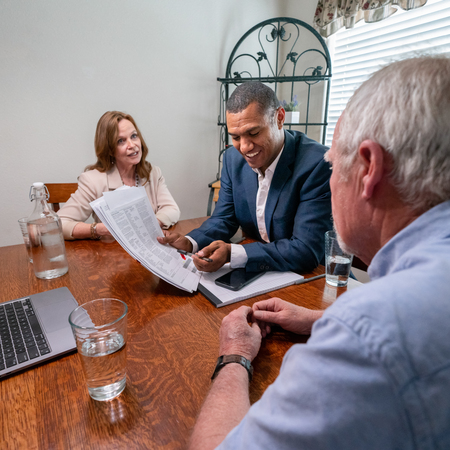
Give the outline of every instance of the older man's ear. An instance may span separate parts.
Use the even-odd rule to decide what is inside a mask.
[[[386,171],[386,165],[385,150],[376,142],[369,140],[365,140],[360,145],[358,151],[358,161],[361,165],[363,189],[362,194],[364,199],[368,200],[373,196],[374,190],[378,183],[382,181]]]

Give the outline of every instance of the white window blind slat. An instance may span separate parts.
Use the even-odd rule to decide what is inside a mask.
[[[389,37],[390,39],[394,34],[395,38],[411,33],[411,31],[415,30],[419,33],[424,33],[435,28],[445,22],[450,17],[450,7],[431,17],[425,15],[415,20],[410,19],[406,22],[398,23],[388,27],[383,27],[383,21],[376,24],[366,24],[361,27],[379,25],[379,27],[375,32],[368,30],[363,34],[357,34],[349,35],[355,28],[351,30],[341,31],[340,41],[336,48],[336,53],[344,51],[341,47],[358,48],[375,39],[379,39],[384,40]],[[408,14],[412,12],[409,10]],[[390,18],[385,20],[392,20]],[[425,22],[422,20],[428,20]]]
[[[374,44],[367,47],[365,52],[354,53],[350,52],[346,55],[345,60],[341,60],[339,64],[337,64],[333,74],[338,74],[349,67],[354,64],[358,65],[362,61],[370,61],[376,58],[379,59],[384,59],[385,57],[399,52],[404,53],[415,50],[423,50],[439,46],[450,45],[450,36],[446,35],[436,35],[434,36],[423,36],[419,42],[416,38],[412,40],[405,39],[405,41],[390,42],[386,44]],[[447,28],[447,31],[450,27],[450,23]]]
[[[368,41],[365,45],[357,48],[350,48],[350,45],[342,46],[339,47],[346,50],[339,53],[335,52],[334,57],[336,61],[334,72],[338,72],[342,67],[344,67],[353,61],[357,62],[359,58],[364,57],[372,56],[377,54],[381,51],[388,51],[394,48],[403,47],[407,47],[412,44],[418,44],[422,43],[434,46],[435,40],[437,45],[450,42],[450,36],[449,32],[450,24],[450,17],[441,23],[421,34],[418,30],[409,30],[408,34],[402,33],[402,35],[388,39],[384,37],[377,40]]]

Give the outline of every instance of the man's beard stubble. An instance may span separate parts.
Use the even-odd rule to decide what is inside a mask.
[[[351,246],[347,245],[342,239],[334,224],[333,223],[333,228],[336,235],[337,240],[340,247],[344,252],[350,254],[355,255],[355,253],[354,249],[351,248]]]

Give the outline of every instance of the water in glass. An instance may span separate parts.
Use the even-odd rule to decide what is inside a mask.
[[[94,399],[102,401],[109,400],[115,397],[121,393],[125,387],[126,383],[126,344],[124,338],[120,333],[114,332],[103,337],[99,336],[92,339],[87,339],[83,344],[79,353],[84,371],[90,396]]]
[[[326,280],[328,284],[339,287],[347,285],[352,263],[352,258],[344,256],[334,255],[336,256],[327,256],[326,261]]]

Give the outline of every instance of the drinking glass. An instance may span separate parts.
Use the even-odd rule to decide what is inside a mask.
[[[353,255],[348,253],[341,249],[335,231],[327,231],[325,234],[325,250],[326,272],[326,281],[330,286],[341,287],[347,285],[349,276],[350,274]]]
[[[33,262],[31,247],[28,231],[27,226],[27,217],[24,217],[18,220],[21,231],[26,248],[28,256],[29,262]]]
[[[126,383],[126,353],[127,331],[127,315],[128,307],[123,301],[111,298],[104,298],[90,301],[78,307],[70,314],[69,319],[76,342],[86,380],[89,393],[94,400],[103,401],[110,400],[116,397],[124,390]]]

